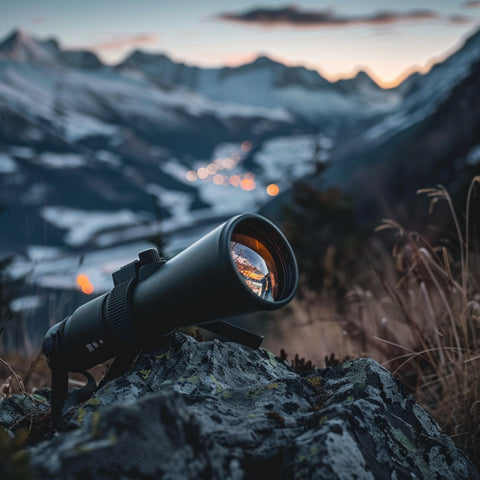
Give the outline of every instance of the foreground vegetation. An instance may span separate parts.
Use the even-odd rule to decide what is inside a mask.
[[[424,189],[417,192],[429,198],[431,212],[442,205],[450,217],[454,233],[438,230],[431,238],[409,231],[393,220],[385,220],[377,229],[378,235],[387,235],[394,252],[389,252],[376,240],[370,243],[368,250],[356,253],[357,269],[347,271],[339,267],[335,256],[343,256],[338,261],[344,265],[352,261],[344,249],[339,253],[333,245],[323,251],[323,265],[317,265],[322,284],[321,289],[311,289],[305,281],[301,292],[280,324],[282,335],[268,346],[275,351],[283,344],[290,351],[298,351],[318,365],[325,359],[328,365],[333,352],[337,358],[367,356],[374,358],[400,377],[422,406],[428,410],[446,432],[479,463],[480,457],[480,301],[480,254],[478,242],[474,241],[478,226],[472,220],[472,202],[480,185],[480,177],[475,177],[471,183],[463,212],[459,211],[445,188]]]

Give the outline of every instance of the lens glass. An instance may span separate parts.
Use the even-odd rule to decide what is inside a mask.
[[[243,234],[233,233],[230,245],[231,255],[235,265],[249,289],[261,298],[272,301],[276,299],[278,288],[278,282],[275,264],[272,257],[264,245],[260,242],[252,237]]]

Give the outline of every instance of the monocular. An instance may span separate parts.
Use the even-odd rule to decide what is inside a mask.
[[[223,320],[227,317],[277,309],[287,304],[294,296],[298,281],[298,271],[294,254],[286,238],[272,222],[257,214],[242,214],[232,218],[211,231],[188,248],[167,261],[161,258],[155,248],[138,253],[138,258],[112,274],[113,289],[82,305],[63,321],[52,326],[46,334],[42,348],[52,371],[52,418],[54,423],[60,419],[63,408],[92,394],[97,386],[87,369],[111,359],[115,359],[100,385],[124,372],[140,352],[151,350],[161,345],[172,331],[186,326],[197,325],[227,339],[254,348],[260,347],[262,337]],[[89,379],[83,393],[68,400],[68,372],[80,372]]]

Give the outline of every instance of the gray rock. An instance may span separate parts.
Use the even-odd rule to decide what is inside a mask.
[[[296,374],[291,367],[263,349],[256,351],[234,344],[215,341],[198,343],[193,338],[177,333],[159,350],[142,356],[124,376],[110,382],[83,405],[71,410],[65,431],[31,448],[31,462],[37,479],[71,479],[84,478],[107,479],[192,479],[207,478],[230,479],[256,478],[355,479],[479,479],[478,473],[462,451],[441,431],[435,421],[405,393],[397,379],[373,360],[361,359],[321,370],[316,369],[303,376]]]

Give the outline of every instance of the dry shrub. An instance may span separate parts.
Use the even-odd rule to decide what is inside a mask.
[[[478,252],[472,252],[470,234],[470,203],[476,185],[480,183],[480,177],[474,177],[467,196],[464,232],[449,194],[443,187],[418,191],[432,198],[431,209],[439,201],[447,201],[455,225],[458,244],[459,258],[455,261],[445,247],[437,247],[430,245],[422,238],[404,230],[401,226],[390,220],[385,221],[378,229],[393,229],[403,246],[394,251],[395,260],[402,274],[396,285],[384,284],[389,297],[401,313],[410,333],[412,343],[395,343],[395,337],[379,339],[385,343],[403,349],[403,353],[388,359],[387,364],[409,384],[413,386],[419,402],[430,411],[450,436],[476,459],[480,459],[480,379],[478,374],[480,366],[480,262]]]
[[[480,460],[480,331],[480,255],[471,246],[470,205],[475,189],[480,183],[480,177],[474,177],[468,192],[464,219],[458,214],[448,193],[443,187],[418,191],[431,197],[431,209],[440,201],[447,202],[456,230],[455,254],[443,246],[430,244],[422,236],[406,230],[393,220],[386,220],[376,230],[394,232],[396,244],[392,254],[384,255],[378,248],[368,268],[363,264],[358,271],[346,296],[338,302],[336,294],[327,288],[317,292],[304,288],[286,311],[278,313],[278,336],[266,336],[266,346],[276,352],[282,347],[289,351],[313,360],[316,365],[322,365],[324,357],[333,353],[339,358],[366,356],[376,359],[400,377],[403,382],[415,395],[417,399],[434,417],[448,434],[476,460]]]

